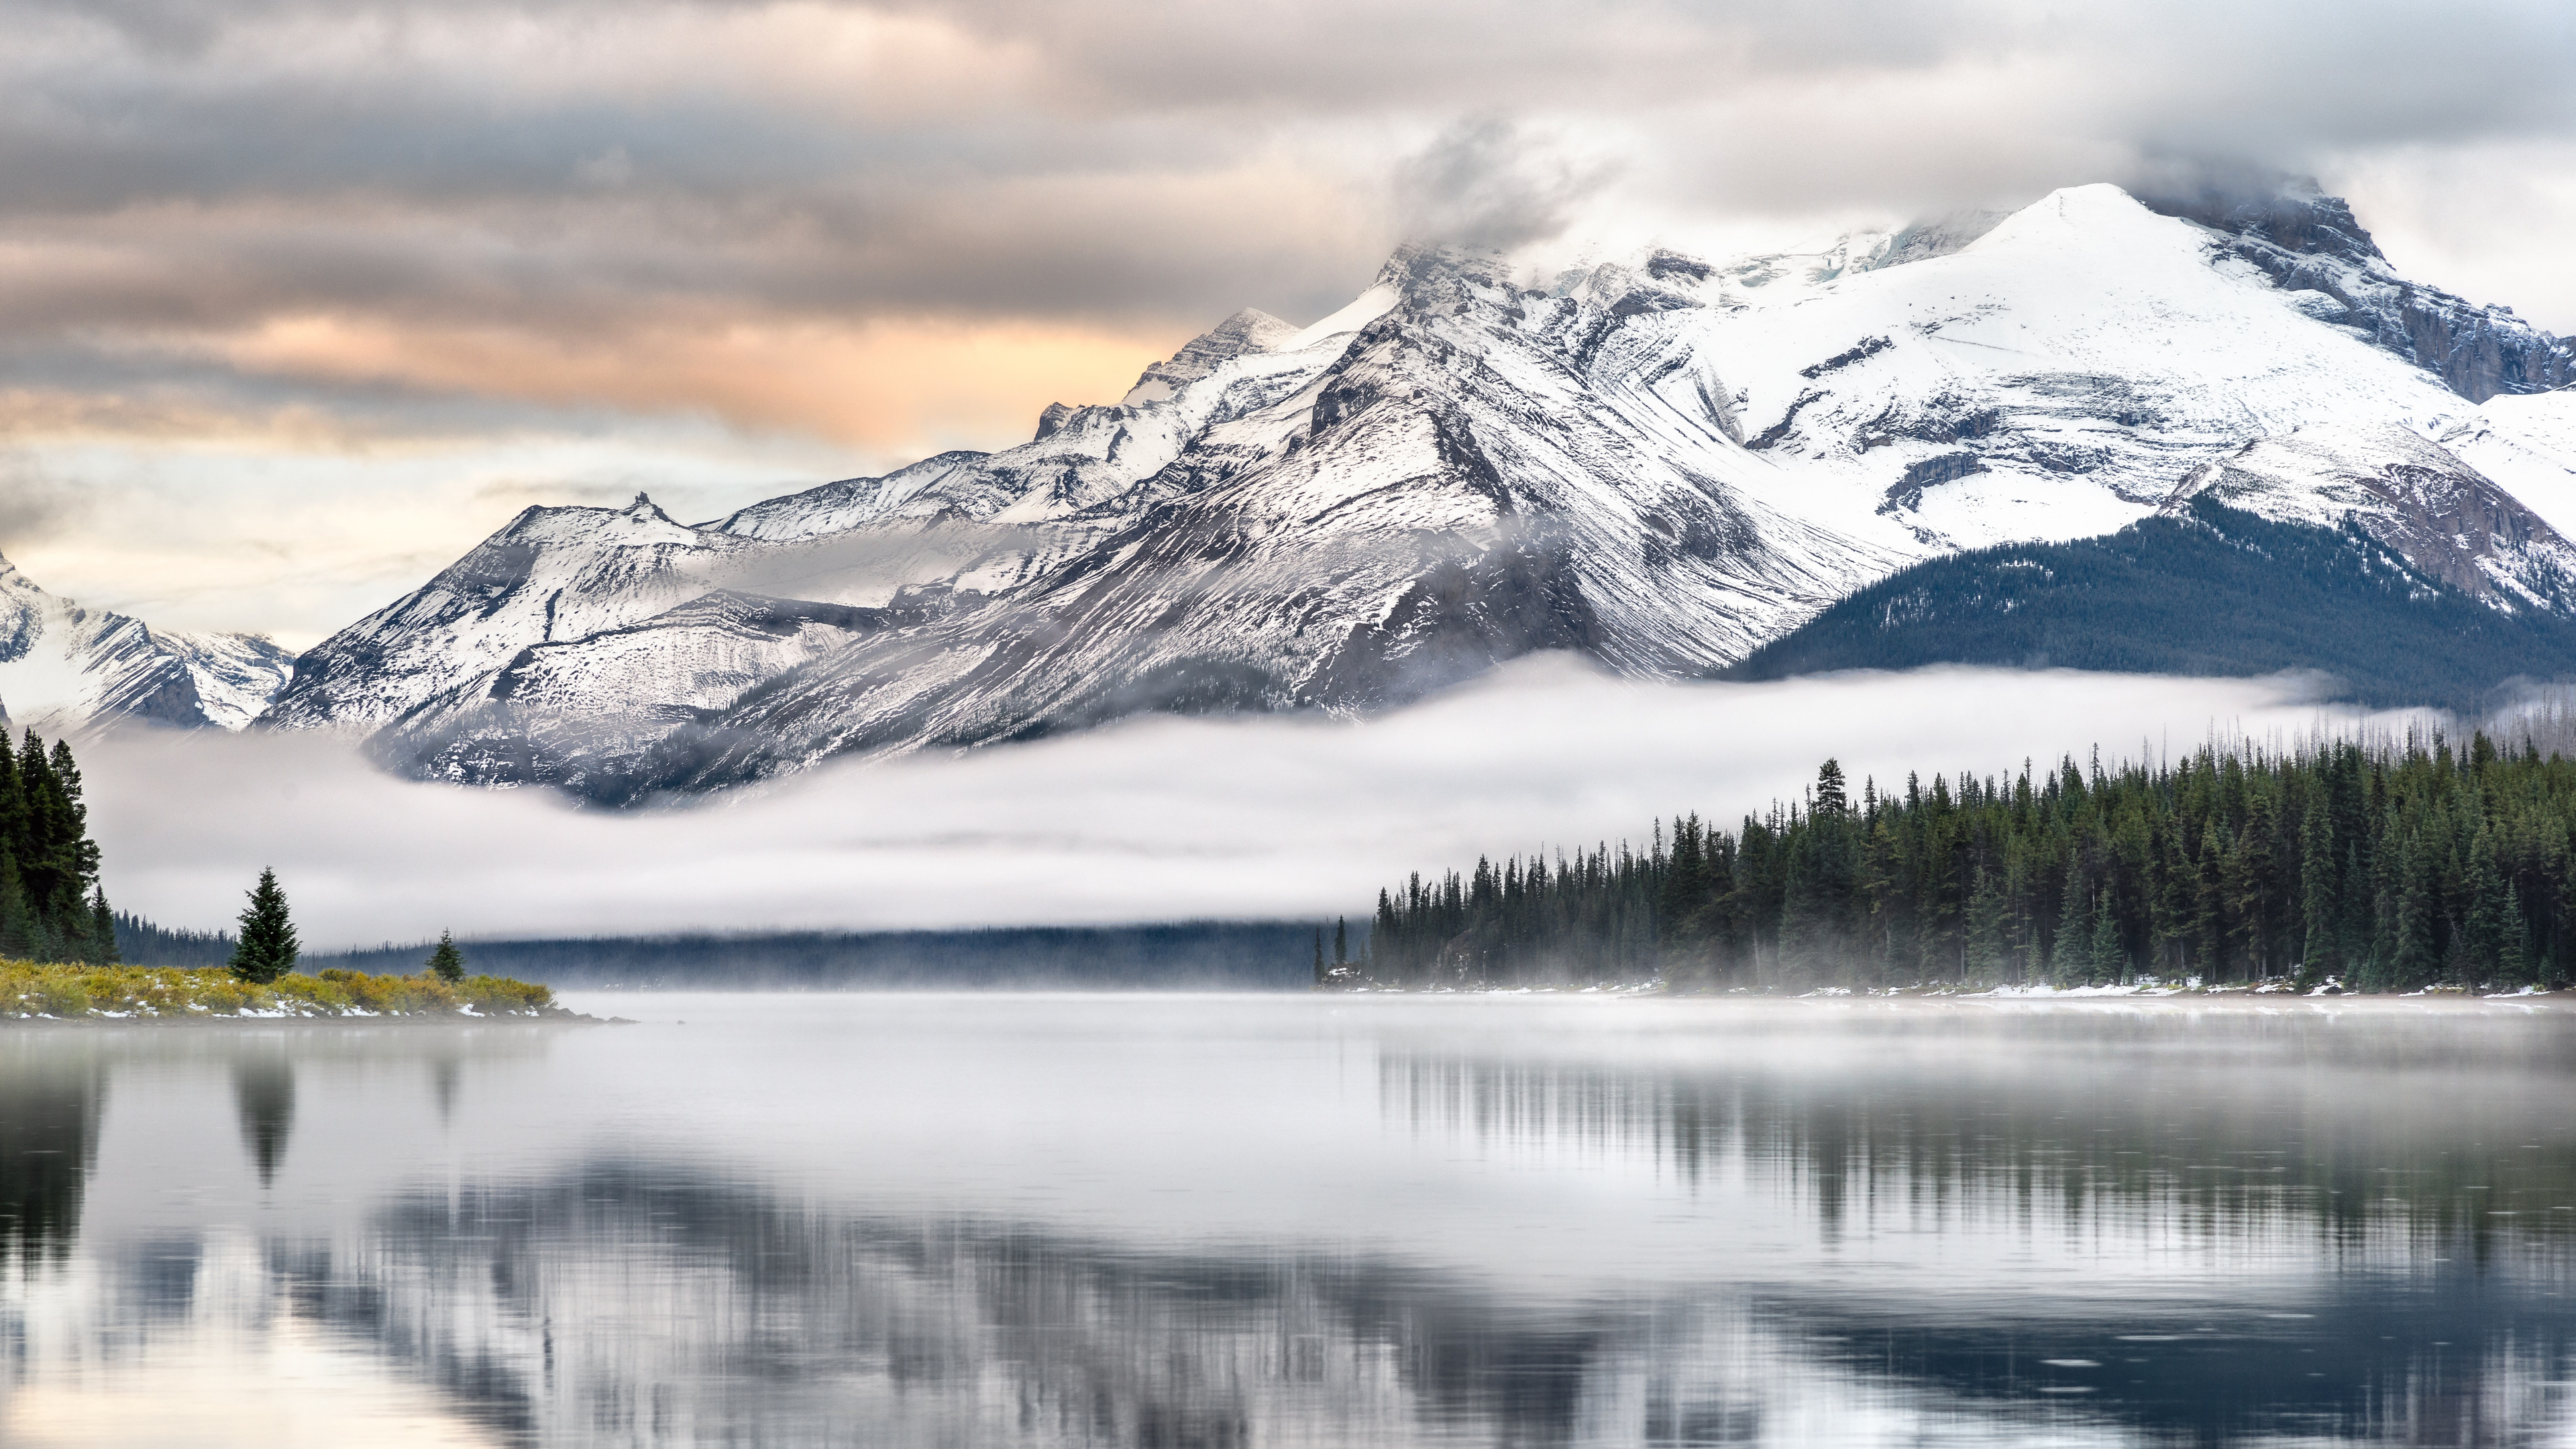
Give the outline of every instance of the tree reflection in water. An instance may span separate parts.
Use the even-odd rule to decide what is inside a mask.
[[[65,1260],[77,1238],[88,1175],[93,1167],[106,1077],[94,1055],[80,1052],[67,1059],[34,1058],[18,1050],[0,1061],[0,1267],[14,1266],[22,1271]]]
[[[2559,1033],[2411,1032],[2396,1040],[2260,1022],[2179,1030],[2146,1018],[1952,1025],[1933,1039],[1850,1021],[1815,1036],[1784,1017],[1758,1031],[1617,1042],[1382,1032],[1366,1041],[1346,1107],[1312,1118],[1404,1173],[1469,1162],[1400,1234],[1365,1200],[1336,1236],[1243,1228],[1181,1235],[1001,1200],[905,1198],[904,1164],[886,1161],[888,1189],[655,1138],[385,1179],[341,1208],[263,1205],[231,1239],[152,1233],[90,1247],[94,1298],[45,1307],[61,1364],[158,1353],[153,1335],[253,1334],[292,1320],[422,1385],[504,1443],[1250,1446],[2325,1442],[2514,1443],[2564,1428],[2576,1238],[2576,1076]],[[473,1050],[408,1049],[394,1069],[308,1041],[202,1055],[197,1082],[230,1080],[246,1149],[267,1184],[299,1131],[298,1182],[380,1121],[349,1105],[346,1082],[381,1081],[430,1138],[494,1100],[525,1113],[535,1096],[479,1091]],[[1676,1227],[1661,1261],[1633,1246],[1579,1255],[1580,1208],[1634,1190]],[[1558,1214],[1565,1262],[1497,1262],[1473,1224],[1487,1212]],[[57,1075],[48,1121],[97,1123],[97,1089]],[[1722,1240],[1747,1223],[1773,1235],[1759,1251]]]
[[[230,1070],[242,1137],[262,1188],[271,1186],[288,1144],[295,1111],[295,1071],[284,1047],[250,1046],[232,1060]]]

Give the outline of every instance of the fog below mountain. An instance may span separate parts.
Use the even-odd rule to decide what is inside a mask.
[[[1319,718],[1145,719],[1080,736],[940,758],[845,766],[679,808],[618,813],[579,810],[546,790],[491,791],[403,781],[377,772],[347,744],[312,735],[133,732],[95,742],[82,755],[111,900],[166,925],[210,929],[230,922],[261,865],[277,868],[312,948],[436,935],[538,936],[780,928],[855,929],[1364,913],[1380,885],[1491,854],[1641,835],[1653,818],[1693,809],[1726,819],[1796,793],[1826,755],[1839,756],[1854,777],[2016,769],[2024,758],[2188,748],[2217,730],[2290,735],[2363,722],[2355,711],[2311,703],[2299,679],[2228,680],[1952,669],[1749,684],[1652,685],[1609,679],[1561,655],[1533,658],[1415,707],[1358,724]]]

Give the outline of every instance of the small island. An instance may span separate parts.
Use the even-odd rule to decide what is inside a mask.
[[[0,1020],[160,1021],[292,1019],[521,1020],[591,1021],[556,1004],[547,986],[487,975],[467,976],[452,982],[433,975],[375,975],[335,968],[315,974],[289,973],[267,982],[247,981],[228,968],[183,968],[0,961]]]

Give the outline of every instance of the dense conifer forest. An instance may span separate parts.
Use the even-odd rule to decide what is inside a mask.
[[[58,740],[49,748],[31,729],[13,754],[0,735],[0,957],[100,964],[118,960],[112,912],[99,885],[100,849],[89,839],[81,777],[67,742]]]
[[[121,958],[130,964],[179,968],[200,968],[226,965],[237,946],[231,933],[165,928],[139,916],[120,911],[114,913],[114,927]]]
[[[1943,663],[2231,677],[2312,668],[2333,677],[2332,696],[2375,706],[2433,706],[2476,715],[2495,705],[2500,687],[2517,678],[2576,679],[2576,624],[2541,610],[2504,614],[2411,567],[2351,524],[2336,528],[2270,521],[2199,498],[2181,516],[2149,518],[2107,536],[2064,543],[2017,543],[1929,560],[1854,593],[1728,670],[1729,679],[1761,680],[1857,668],[1900,669]]]
[[[2014,777],[1939,776],[1853,790],[1830,760],[1806,799],[1722,829],[1693,815],[1655,827],[1648,844],[1509,859],[1380,892],[1371,939],[1346,984],[1497,986],[1665,981],[1677,990],[2163,982],[2281,979],[2370,991],[2564,985],[2576,976],[2576,759],[2497,747],[2483,732],[2457,751],[2439,735],[2367,746],[2348,742],[2281,750],[2214,745],[2172,763],[2105,768],[2071,761]]]

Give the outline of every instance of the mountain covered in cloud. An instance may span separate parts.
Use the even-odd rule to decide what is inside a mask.
[[[2309,193],[2144,203],[2109,185],[2061,190],[2010,216],[1966,215],[1801,255],[1718,262],[1662,251],[1532,284],[1491,254],[1409,246],[1348,307],[1306,328],[1247,310],[1154,365],[1118,405],[1047,408],[1030,443],[996,453],[951,453],[685,525],[656,509],[532,508],[422,587],[304,654],[264,724],[365,731],[399,768],[440,779],[558,784],[607,802],[756,781],[836,756],[953,748],[1046,735],[1148,711],[1361,711],[1400,703],[1533,650],[1570,649],[1639,677],[1699,677],[1735,664],[1872,583],[1966,548],[2103,535],[2202,498],[2285,524],[2343,529],[2502,612],[2576,614],[2576,392],[2576,345],[2397,275],[2339,201]]]
[[[118,721],[238,730],[257,716],[292,677],[294,654],[262,636],[242,634],[187,634],[155,631],[141,621],[117,613],[88,609],[44,590],[5,560],[0,558],[0,722],[55,733]]]

